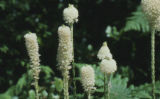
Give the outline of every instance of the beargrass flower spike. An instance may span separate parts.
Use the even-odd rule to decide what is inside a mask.
[[[36,93],[36,99],[39,99],[38,90],[39,90],[38,85],[39,76],[40,70],[40,62],[39,55],[40,57],[39,52],[39,48],[37,40],[37,37],[35,33],[28,33],[24,36],[25,39],[25,43],[29,57],[30,57],[30,64],[31,62],[30,67],[31,67],[34,80],[34,83],[33,83],[35,87]]]
[[[59,43],[58,47],[57,56],[58,65],[62,67],[59,68],[64,69],[68,68],[68,67],[70,64],[73,58],[72,53],[71,46],[72,48],[71,37],[71,32],[69,27],[64,25],[63,25],[59,27],[58,30]]]
[[[101,71],[104,75],[104,99],[110,99],[110,91],[111,81],[110,83],[111,79],[111,74],[113,74],[117,69],[116,61],[114,60],[110,51],[108,47],[106,42],[104,42],[97,55],[98,59],[101,60],[100,65],[100,69]],[[108,79],[107,81],[107,87],[106,85],[106,79]],[[107,91],[106,90],[106,86],[107,88],[108,86]]]
[[[65,23],[72,24],[76,22],[78,22],[78,18],[79,14],[77,8],[73,7],[75,6],[71,4],[69,4],[69,6],[63,10],[63,18],[65,22]]]
[[[63,82],[64,86],[63,84],[64,88],[63,87],[64,91],[64,99],[69,99],[68,85],[69,77],[69,69],[71,69],[71,66],[70,65],[73,59],[72,52],[72,48],[71,50],[72,45],[71,38],[71,32],[69,27],[64,25],[63,25],[59,27],[58,30],[59,42],[57,56],[58,66],[60,66],[60,69],[62,73],[63,77]]]
[[[98,52],[97,56],[99,60],[100,58],[100,60],[107,59],[112,59],[112,55],[108,47],[106,42],[104,42],[102,46]]]
[[[142,9],[148,20],[150,24],[151,30],[151,67],[152,73],[151,71],[152,77],[151,75],[152,81],[152,95],[153,99],[155,99],[155,35],[156,31],[160,31],[160,0],[142,0],[141,3]]]
[[[156,21],[155,25],[155,29],[158,31],[160,31],[160,16],[159,16]]]
[[[158,19],[159,21],[160,13],[160,5],[159,7],[160,3],[160,0],[142,0],[141,3],[142,9],[148,20],[152,29],[160,30],[160,24],[157,24]]]
[[[96,89],[95,88],[94,85],[95,87],[95,78],[94,69],[89,65],[85,65],[87,66],[83,66],[81,69],[81,82],[84,89],[88,94],[88,99],[90,99],[91,92]]]
[[[78,22],[78,19],[79,13],[77,9],[78,8],[73,7],[75,6],[71,4],[69,4],[69,6],[63,10],[63,18],[65,22],[65,24],[66,22],[69,27],[70,27],[71,33],[71,37],[72,47],[70,48],[72,51],[72,53],[73,59],[71,63],[72,67],[72,71],[73,81],[73,97],[76,99],[77,98],[76,95],[76,87],[75,72],[74,57],[74,46],[73,37],[74,39],[73,34],[73,29],[74,23]]]
[[[116,61],[113,59],[108,59],[110,60],[106,59],[103,59],[100,64],[100,69],[103,74],[104,74],[104,99],[109,99],[110,95],[110,91],[111,81],[110,83],[111,79],[111,74],[113,74],[117,69]],[[106,93],[106,77],[108,79],[107,82],[107,88],[108,86],[107,91],[107,96]]]

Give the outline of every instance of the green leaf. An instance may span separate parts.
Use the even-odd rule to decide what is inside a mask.
[[[109,26],[111,25],[107,26],[105,32],[107,37],[116,39],[117,41],[119,39],[120,35],[120,33],[115,26]]]
[[[9,49],[6,45],[2,45],[4,46],[0,47],[0,51],[4,53],[7,53]]]
[[[46,79],[50,78],[53,73],[54,73],[50,67],[49,66],[45,66],[41,65],[40,68],[41,66],[41,71],[45,73],[46,77],[45,75],[45,79]]]
[[[18,94],[22,91],[23,87],[27,85],[27,81],[26,83],[27,78],[27,74],[23,74],[21,78],[20,77],[16,85],[16,94]]]
[[[12,99],[10,98],[12,97],[7,94],[0,94],[0,99]]]
[[[63,89],[63,83],[62,79],[55,77],[54,79],[54,83],[56,90],[56,91],[61,92]]]
[[[44,98],[45,99],[48,97],[48,94],[46,90],[43,90],[42,93],[42,95]]]
[[[29,95],[28,99],[35,99],[36,98],[35,91],[34,90],[30,90],[28,93]]]
[[[6,2],[4,1],[0,1],[0,8],[3,10],[5,10],[6,4]]]
[[[140,98],[147,99],[152,99],[152,84],[145,83],[145,84],[139,86],[134,88],[132,92],[132,95],[136,97],[142,99]],[[158,80],[155,85],[156,85],[156,90],[155,91],[157,99],[160,99],[158,98],[160,95],[160,91],[159,93],[160,87],[160,83]]]
[[[127,21],[125,26],[122,31],[127,32],[132,30],[137,31],[143,31],[141,32],[145,33],[150,31],[149,24],[147,20],[142,11],[140,6],[138,6],[136,11],[134,12],[132,12],[132,16],[128,17],[126,21]]]

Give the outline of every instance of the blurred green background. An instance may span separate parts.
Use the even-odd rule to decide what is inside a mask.
[[[83,63],[88,64],[93,64],[98,65],[99,61],[96,56],[99,49],[104,41],[107,41],[112,54],[118,65],[118,70],[116,74],[121,76],[119,79],[127,78],[128,80],[126,87],[132,85],[137,86],[142,85],[145,83],[151,83],[150,54],[150,29],[147,21],[141,11],[140,0],[0,0],[0,90],[1,96],[6,97],[1,99],[10,99],[8,96],[14,97],[14,99],[25,99],[26,96],[31,95],[33,91],[33,87],[29,87],[31,82],[29,79],[29,60],[25,46],[23,35],[30,31],[36,33],[37,33],[40,50],[41,57],[42,71],[40,75],[41,78],[39,82],[43,93],[48,95],[48,90],[52,93],[57,84],[61,83],[61,74],[56,65],[56,56],[58,44],[57,30],[58,26],[64,24],[62,13],[63,9],[70,3],[75,5],[79,11],[79,22],[74,25],[74,35],[75,57],[75,61],[78,65],[77,66],[77,76],[79,75],[78,70],[78,66]],[[159,80],[160,76],[157,74],[160,74],[160,46],[160,36],[158,32],[156,35],[156,80]],[[55,93],[62,94],[61,90],[57,90],[61,88],[58,87],[57,89]],[[78,89],[79,93],[83,92],[82,88]],[[72,86],[69,91],[72,93]],[[8,90],[12,88],[12,93]],[[77,85],[81,85],[78,82]],[[52,91],[51,84],[53,88],[54,87]],[[7,96],[3,95],[7,93]],[[48,99],[47,97],[42,99]]]

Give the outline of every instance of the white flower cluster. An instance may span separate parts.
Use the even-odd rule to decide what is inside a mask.
[[[97,55],[97,56],[100,60],[107,59],[112,59],[112,54],[111,54],[106,42],[104,42]]]
[[[117,69],[116,61],[112,58],[112,55],[108,47],[106,42],[104,42],[98,53],[97,57],[101,60],[100,67],[101,72],[105,74],[109,74],[114,73]]]
[[[155,23],[155,29],[158,31],[160,31],[160,18],[159,16]]]
[[[86,92],[91,92],[89,91],[95,90],[95,86],[94,88],[95,82],[95,78],[94,69],[89,65],[85,65],[87,66],[83,66],[81,69],[81,79],[82,85],[84,89]]]
[[[152,28],[157,29],[155,30],[160,30],[160,21],[159,23],[160,19],[160,0],[142,0],[141,3],[143,12],[144,12]]]
[[[71,32],[69,27],[64,25],[63,25],[59,27],[58,30],[59,42],[57,56],[58,65],[61,66],[61,69],[70,69],[70,68],[69,66],[73,58],[72,53],[72,48],[71,50],[72,46],[71,37]]]
[[[35,33],[28,33],[24,36],[25,40],[25,44],[28,52],[29,58],[30,56],[31,67],[33,71],[33,75],[34,79],[39,79],[40,68],[39,64],[40,66],[40,62],[39,55],[40,57],[38,50],[39,52],[39,45],[38,47],[37,37]]]
[[[116,61],[114,59],[110,59],[110,60],[105,59],[103,60],[102,60],[100,64],[100,68],[101,72],[105,74],[105,73],[109,74],[114,73],[117,69]]]
[[[74,6],[74,5],[69,4],[69,7],[64,9],[63,12],[63,17],[65,22],[70,24],[74,24],[73,23],[78,21],[78,17],[79,15],[78,11]]]

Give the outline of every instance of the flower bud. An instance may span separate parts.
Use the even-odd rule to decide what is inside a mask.
[[[108,47],[106,42],[104,42],[98,53],[97,57],[101,60],[106,59],[112,59],[112,55]]]
[[[160,5],[159,7],[160,3],[160,0],[143,0],[141,1],[142,9],[147,18],[149,22],[151,27],[155,29],[158,29],[160,27],[157,27],[157,22],[155,22],[159,19],[157,18],[160,17]]]
[[[100,64],[100,68],[101,72],[105,74],[109,74],[114,73],[117,69],[116,61],[114,59],[110,59],[110,60],[105,59],[103,60],[102,60]]]
[[[63,12],[63,17],[65,22],[70,24],[74,24],[73,23],[78,21],[78,15],[79,17],[78,11],[74,6],[74,5],[69,4],[69,7],[64,9]]]

